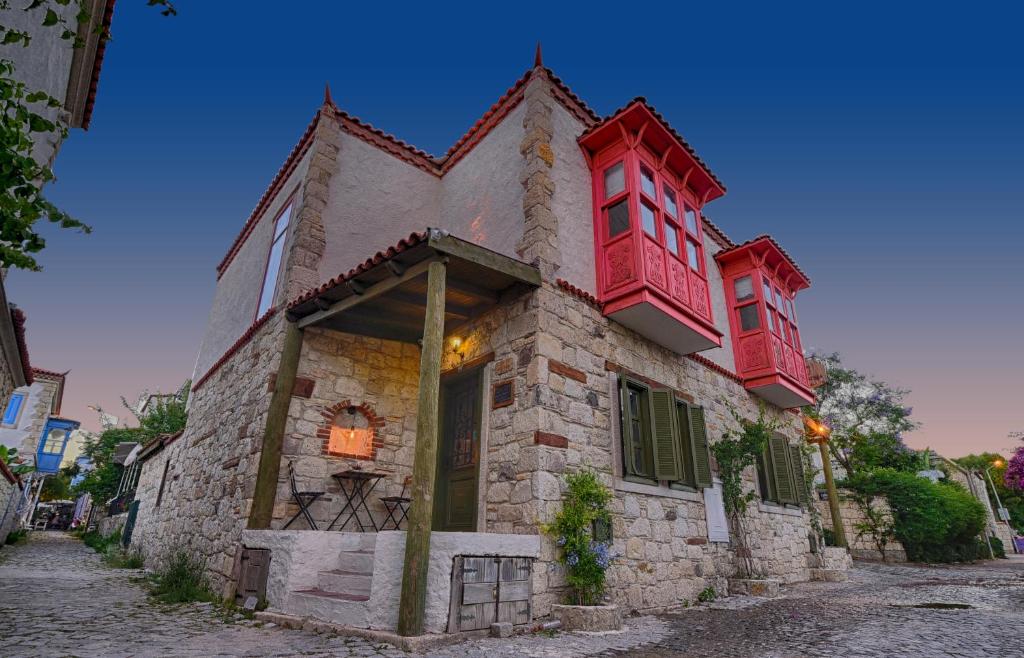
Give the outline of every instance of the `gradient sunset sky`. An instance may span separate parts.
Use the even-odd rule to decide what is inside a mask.
[[[1024,61],[1020,44],[1020,18],[1002,5],[920,5],[856,3],[845,10],[768,3],[746,6],[717,3],[623,3],[562,8],[559,2],[503,4],[175,1],[180,15],[165,19],[141,0],[122,0],[117,4],[90,131],[73,133],[58,156],[50,199],[95,227],[91,236],[47,228],[42,273],[11,272],[7,296],[27,312],[29,352],[34,366],[70,372],[63,413],[96,430],[95,403],[118,415],[119,397],[175,388],[191,375],[212,298],[216,265],[321,102],[326,81],[339,107],[433,154],[442,154],[532,63],[535,42],[542,41],[545,63],[602,116],[642,94],[684,135],[730,189],[708,208],[708,215],[738,242],[765,231],[774,235],[810,275],[813,286],[797,300],[806,347],[841,353],[846,364],[913,391],[909,401],[923,428],[907,437],[912,448],[932,447],[949,456],[1012,448],[1007,432],[1024,428]]]

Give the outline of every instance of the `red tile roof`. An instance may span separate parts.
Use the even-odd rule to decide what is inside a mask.
[[[741,244],[736,245],[728,249],[718,252],[715,256],[716,259],[731,254],[732,252],[744,249],[762,240],[768,241],[788,262],[794,269],[799,274],[804,278],[808,286],[810,285],[810,279],[783,247],[771,236],[767,234],[761,234]]]
[[[15,333],[15,337],[21,361],[20,365],[22,369],[26,385],[30,385],[34,382],[33,373],[33,369],[30,364],[25,328],[26,316],[24,312],[18,308],[12,308],[10,312]]]
[[[599,310],[603,310],[603,304],[592,294],[570,283],[563,279],[559,278],[555,282],[560,288],[581,299],[591,306]]]
[[[63,373],[47,370],[41,368],[33,367],[32,370],[33,374],[41,378],[62,381],[66,378],[67,372]]]
[[[89,89],[84,110],[82,128],[88,130],[97,92],[98,84],[106,46],[109,37],[114,7],[116,0],[107,0],[101,24],[101,31],[98,41],[93,66]]]
[[[286,308],[292,308],[321,294],[332,288],[349,280],[377,265],[396,256],[404,251],[421,243],[429,238],[427,232],[414,232],[406,238],[401,239],[394,245],[378,252],[346,273],[342,273],[319,286],[302,294],[288,304]]]

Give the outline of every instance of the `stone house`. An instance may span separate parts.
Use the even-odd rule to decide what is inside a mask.
[[[155,563],[179,547],[205,559],[210,577],[226,593],[251,590],[246,563],[257,549],[271,552],[256,588],[276,610],[354,626],[412,633],[466,630],[461,621],[511,616],[519,623],[548,614],[566,593],[556,546],[540,529],[560,509],[564,472],[593,468],[614,491],[612,545],[623,555],[610,569],[608,595],[627,609],[660,612],[693,600],[706,586],[724,592],[738,562],[707,445],[738,426],[732,414],[755,419],[762,404],[782,429],[747,482],[760,493],[743,523],[749,534],[745,557],[758,575],[788,582],[806,580],[819,564],[811,553],[812,522],[803,477],[799,407],[812,402],[793,299],[810,281],[769,235],[738,244],[709,220],[705,209],[726,190],[689,144],[642,98],[602,119],[539,61],[442,157],[432,156],[338,109],[327,91],[323,103],[217,268],[217,288],[193,379],[188,425],[181,435],[157,439],[143,448],[134,543]],[[528,603],[483,601],[467,612],[470,571],[456,566],[477,555],[524,568]],[[361,473],[375,486],[357,520],[346,519],[348,494]],[[396,531],[381,496],[411,497],[410,517]],[[303,517],[292,493],[291,471],[299,490],[322,492]]]

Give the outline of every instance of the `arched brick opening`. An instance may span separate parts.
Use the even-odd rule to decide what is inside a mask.
[[[381,432],[385,423],[384,419],[378,416],[370,405],[366,403],[355,404],[350,400],[344,400],[325,409],[322,413],[324,420],[316,435],[322,440],[322,453],[331,456],[373,461],[381,444]],[[352,423],[347,430],[344,426],[347,421]]]

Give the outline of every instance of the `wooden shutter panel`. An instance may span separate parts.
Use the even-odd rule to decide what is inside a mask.
[[[634,460],[635,451],[634,448],[634,442],[636,438],[632,436],[632,425],[629,404],[629,393],[626,379],[620,376],[618,379],[620,403],[620,421],[622,441],[624,475],[637,475],[637,470]]]
[[[797,504],[795,489],[793,485],[791,471],[789,464],[788,445],[787,441],[782,436],[772,436],[769,441],[774,476],[779,502]]]
[[[808,504],[808,495],[806,486],[802,452],[800,447],[795,445],[789,446],[794,479],[794,486],[796,490],[796,499],[800,505],[804,505]]]
[[[676,404],[677,414],[677,427],[679,431],[679,452],[682,475],[680,482],[688,486],[696,487],[695,471],[694,467],[693,448],[688,410],[688,405],[678,400]]]
[[[710,464],[710,458],[705,420],[704,408],[696,406],[690,406],[689,411],[691,434],[690,432],[696,484],[700,488],[713,487],[713,477]]]
[[[652,435],[653,452],[656,478],[660,480],[676,481],[682,479],[682,475],[677,451],[678,443],[678,432],[675,419],[675,400],[672,392],[666,389],[655,389],[650,392],[651,403]]]

